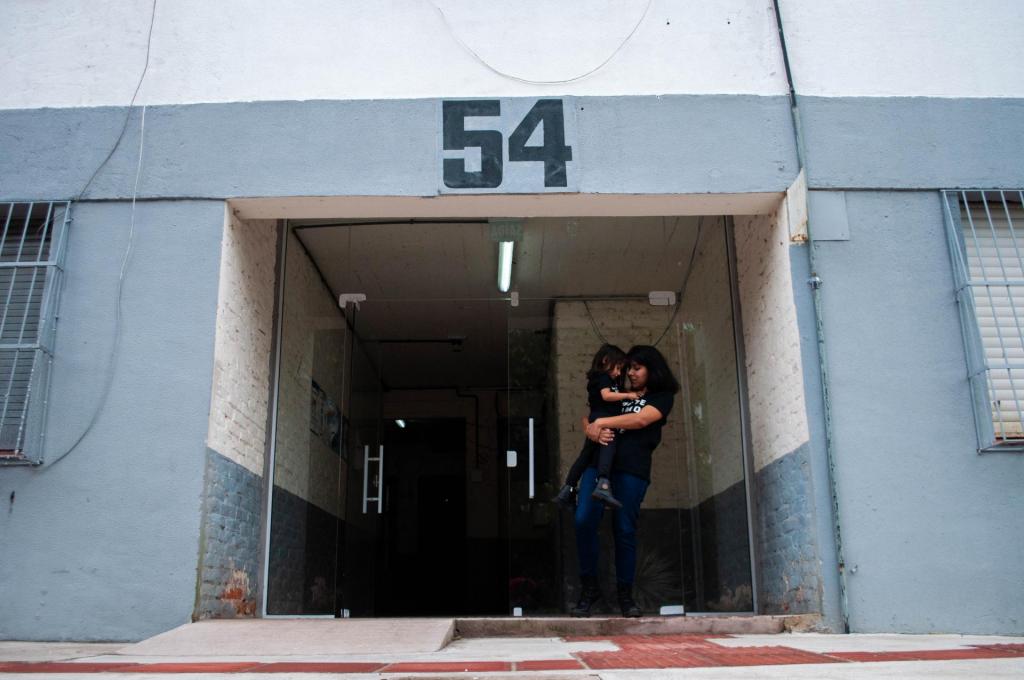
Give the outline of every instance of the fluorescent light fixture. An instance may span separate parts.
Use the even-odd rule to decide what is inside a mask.
[[[498,264],[498,288],[503,293],[508,292],[510,288],[514,241],[502,241],[499,243]]]
[[[402,419],[396,419],[395,422],[398,426],[400,428],[405,428],[406,426],[406,422]]]

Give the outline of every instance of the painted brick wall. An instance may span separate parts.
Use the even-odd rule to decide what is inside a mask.
[[[270,375],[270,355],[272,346],[277,228],[274,221],[264,220],[242,221],[228,214],[222,245],[221,269],[208,443],[210,448],[257,475],[263,476]]]
[[[222,244],[212,388],[204,476],[203,518],[201,528],[199,576],[194,618],[253,616],[256,612],[259,592],[260,536],[274,310],[277,233],[275,221],[243,221],[228,213],[225,223]]]
[[[800,348],[800,339],[793,293],[790,263],[788,212],[781,202],[779,209],[770,215],[738,216],[734,219],[738,283],[742,311],[752,442],[755,469],[761,469],[777,458],[793,451],[809,439]]]
[[[760,601],[761,610],[768,613],[796,613],[821,612],[822,602],[822,577],[815,527],[816,519],[811,470],[808,421],[804,396],[804,379],[791,268],[790,221],[785,202],[781,202],[777,210],[769,215],[735,217],[735,232],[738,284],[742,313],[757,504],[756,523],[757,550],[761,572]]]

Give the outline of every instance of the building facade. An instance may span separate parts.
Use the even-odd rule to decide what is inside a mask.
[[[564,612],[576,594],[571,520],[547,503],[579,448],[584,372],[601,342],[658,346],[683,382],[658,452],[642,517],[638,593],[647,612],[682,604],[687,611],[808,614],[823,631],[1024,633],[1021,424],[1023,272],[1015,228],[1023,225],[1024,9],[1009,0],[856,3],[747,0],[487,4],[401,0],[389,3],[70,3],[13,2],[0,72],[0,177],[3,417],[0,452],[0,639],[140,639],[196,618],[235,616],[543,615]]]

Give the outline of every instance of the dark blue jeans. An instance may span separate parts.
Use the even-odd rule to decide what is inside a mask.
[[[624,505],[621,509],[613,511],[613,529],[615,542],[616,578],[620,584],[632,585],[635,579],[636,563],[636,530],[640,507],[649,484],[647,480],[625,473],[612,471],[610,478],[613,494]],[[575,515],[575,527],[578,558],[581,578],[596,577],[598,572],[599,544],[598,531],[605,509],[604,504],[590,496],[596,485],[597,471],[596,467],[587,467],[579,484],[578,504]]]

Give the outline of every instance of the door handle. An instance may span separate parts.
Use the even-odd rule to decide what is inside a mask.
[[[367,514],[368,490],[369,458],[369,445],[364,445],[363,481],[362,508],[362,513]]]
[[[384,447],[382,443],[379,447],[378,498],[377,496],[378,514],[382,514],[384,498]]]
[[[376,502],[378,507],[377,510],[378,514],[382,514],[383,508],[384,484],[384,445],[379,445],[379,455],[376,457],[370,457],[370,449],[369,445],[364,445],[363,489],[362,513],[367,514],[369,502]],[[369,465],[374,462],[378,464],[377,483],[377,496],[373,497],[368,497],[369,487]]]
[[[530,417],[528,421],[528,472],[529,476],[528,481],[528,495],[529,499],[534,499],[535,495],[535,456],[534,433],[534,418]]]

